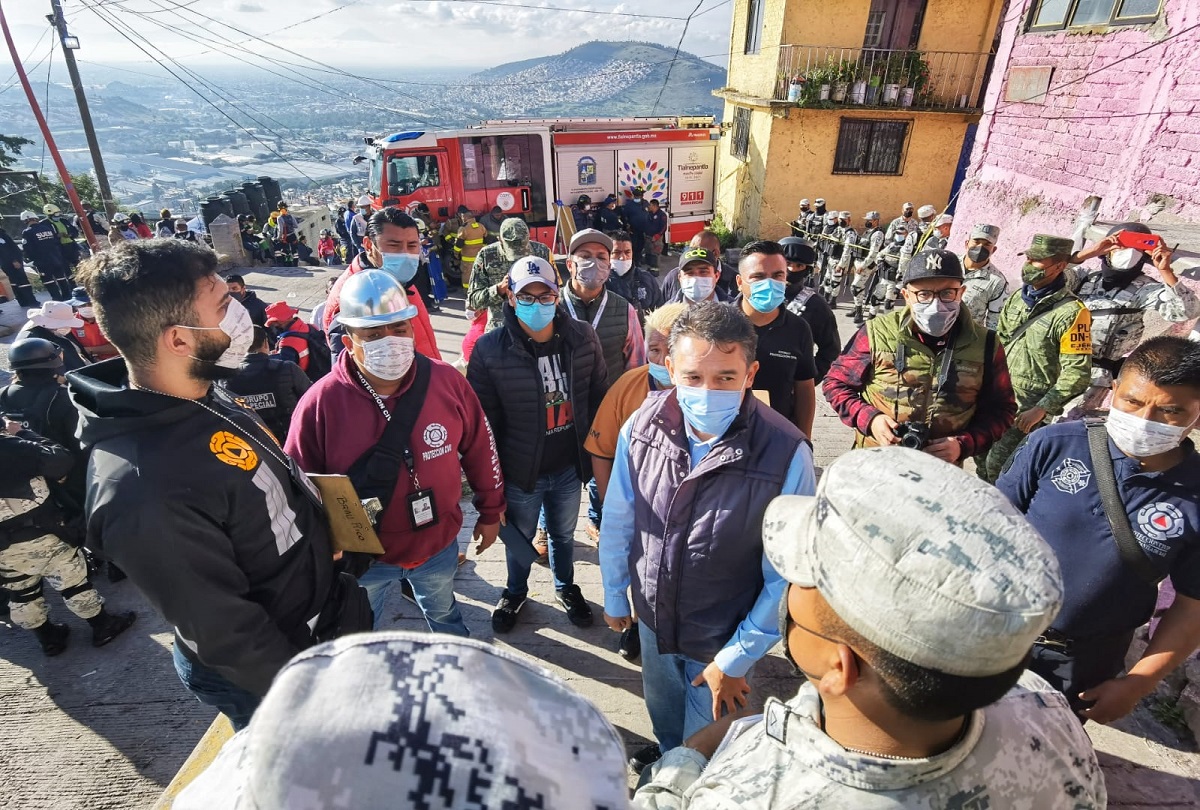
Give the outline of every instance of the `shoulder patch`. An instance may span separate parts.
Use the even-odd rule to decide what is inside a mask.
[[[1069,329],[1064,334],[1060,340],[1060,354],[1069,355],[1091,355],[1093,351],[1090,332],[1091,328],[1091,312],[1085,307],[1081,307]]]
[[[240,437],[227,431],[218,431],[211,436],[209,448],[219,461],[246,471],[254,470],[258,463],[258,456],[248,443]]]

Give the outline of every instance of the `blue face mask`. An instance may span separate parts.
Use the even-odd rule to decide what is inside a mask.
[[[744,387],[737,390],[717,390],[680,385],[676,385],[675,389],[678,401],[685,419],[696,432],[718,436],[723,435],[739,413],[744,393]]]
[[[773,279],[761,279],[750,283],[749,288],[749,293],[746,297],[753,308],[761,313],[771,312],[778,308],[784,301],[786,286],[784,282]]]
[[[670,388],[673,384],[670,377],[670,374],[666,366],[651,362],[649,364],[649,374],[660,387],[665,388]]]
[[[556,311],[556,304],[552,303],[545,304],[539,303],[525,303],[517,301],[515,309],[518,319],[535,332],[543,329],[552,322]]]
[[[416,274],[419,266],[420,254],[394,253],[382,253],[381,269],[404,285],[408,284]]]

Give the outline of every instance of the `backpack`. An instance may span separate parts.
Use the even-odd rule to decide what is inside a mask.
[[[277,338],[277,343],[289,336],[299,336],[304,338],[308,346],[308,361],[305,373],[311,381],[316,382],[332,370],[332,359],[327,337],[321,329],[310,325],[307,332],[291,330],[280,333]]]

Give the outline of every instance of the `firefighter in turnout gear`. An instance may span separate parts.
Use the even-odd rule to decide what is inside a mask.
[[[80,252],[79,247],[75,240],[81,235],[80,231],[73,223],[62,218],[60,208],[53,204],[47,204],[42,208],[45,215],[45,221],[51,224],[57,232],[58,240],[64,261],[68,268],[68,275],[72,275],[80,259]]]
[[[1062,412],[1067,402],[1087,387],[1092,363],[1091,314],[1081,301],[1067,288],[1065,272],[1071,252],[1072,240],[1048,235],[1036,235],[1027,251],[1022,272],[1023,287],[1009,297],[1000,314],[997,333],[1007,358],[1017,410],[1015,422],[990,449],[983,465],[976,465],[983,480],[995,482],[1009,459],[1028,435]]]
[[[469,288],[474,265],[480,251],[483,247],[488,233],[487,229],[477,221],[473,213],[464,206],[460,206],[457,211],[463,223],[457,232],[454,250],[460,262],[460,270],[463,288]]]
[[[1072,255],[1070,264],[1075,265],[1097,256],[1101,258],[1098,272],[1071,265],[1066,272],[1067,285],[1093,314],[1092,335],[1093,356],[1090,385],[1080,398],[1068,404],[1068,418],[1078,418],[1094,414],[1104,409],[1104,403],[1124,357],[1140,344],[1143,338],[1145,313],[1153,311],[1164,320],[1173,323],[1182,323],[1200,316],[1200,301],[1192,290],[1180,281],[1171,266],[1172,251],[1160,239],[1159,247],[1151,253],[1119,246],[1116,235],[1122,231],[1150,234],[1150,229],[1142,223],[1120,223],[1111,228],[1106,239]],[[1143,271],[1148,263],[1154,266],[1163,281],[1156,281]]]
[[[847,252],[853,255],[854,274],[851,286],[854,297],[854,323],[861,326],[865,317],[873,317],[875,312],[871,302],[878,284],[879,258],[885,244],[885,232],[880,226],[880,215],[878,211],[869,211],[864,218],[865,226],[855,245]]]

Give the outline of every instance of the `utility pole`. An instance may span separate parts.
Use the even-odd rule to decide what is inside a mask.
[[[100,250],[100,245],[87,219],[70,175],[63,162],[44,116],[41,111],[7,24],[2,5],[0,5],[0,26],[13,61],[14,68],[25,92],[33,113],[41,131],[46,145],[52,156],[66,192],[74,210],[80,219],[80,225],[93,252]]]
[[[108,179],[84,90],[73,53],[79,46],[78,38],[69,35],[63,15],[61,0],[51,0],[52,14],[47,17],[56,30],[71,80],[79,109],[82,124],[91,155],[104,208],[110,223],[116,212]]]

